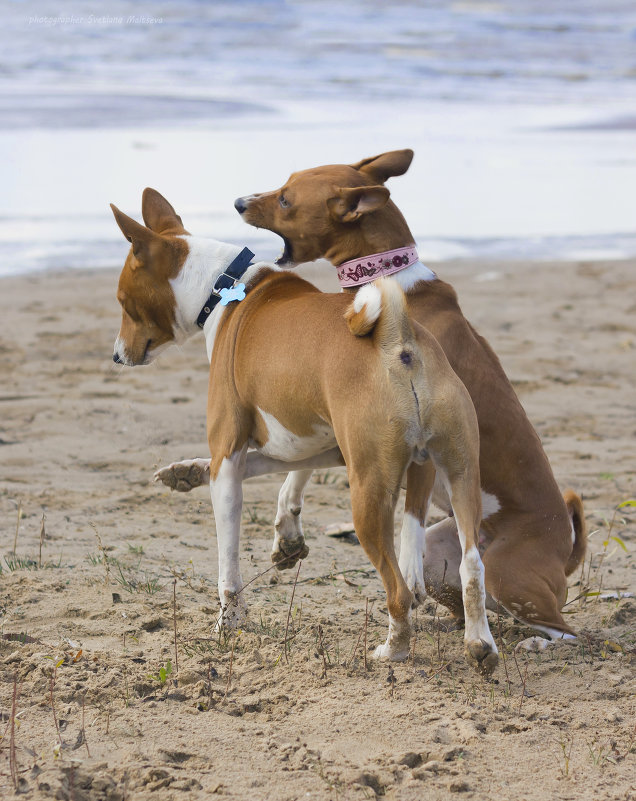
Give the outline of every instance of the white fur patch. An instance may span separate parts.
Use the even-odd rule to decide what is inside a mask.
[[[380,315],[382,304],[382,296],[380,291],[375,285],[371,283],[360,288],[356,294],[353,303],[354,312],[359,313],[364,309],[366,321],[370,324],[375,323]]]
[[[415,516],[405,511],[401,531],[399,566],[400,570],[409,590],[414,593],[418,602],[422,601],[426,596],[426,592],[423,573],[423,560],[425,553],[425,528]]]
[[[333,448],[337,444],[332,427],[326,424],[314,426],[314,433],[306,437],[299,437],[287,429],[272,415],[258,408],[258,412],[262,417],[268,430],[268,440],[260,451],[264,455],[285,461],[295,461],[306,458]]]
[[[484,520],[500,511],[501,507],[499,501],[495,495],[486,492],[482,490],[481,492],[482,510],[482,520]]]
[[[407,292],[411,289],[418,283],[424,281],[431,281],[437,279],[437,275],[419,261],[403,270],[390,275],[399,284],[403,291]]]
[[[533,623],[528,621],[529,626],[546,634],[553,640],[567,640],[576,639],[576,636],[553,628]]]
[[[181,237],[188,245],[188,254],[177,276],[169,281],[175,297],[175,315],[174,336],[177,343],[182,342],[194,333],[197,318],[217,279],[224,270],[241,251],[240,247],[211,239],[194,237],[186,235]]]

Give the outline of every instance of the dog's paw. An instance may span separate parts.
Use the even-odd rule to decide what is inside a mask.
[[[406,661],[409,655],[409,646],[396,647],[387,641],[376,648],[373,654],[373,658],[380,661],[386,661],[401,662]]]
[[[411,609],[414,609],[418,607],[423,603],[427,596],[426,589],[422,578],[421,582],[417,581],[413,582],[406,580],[407,586],[413,595],[413,599],[411,603]]]
[[[309,549],[305,542],[303,535],[293,539],[281,538],[277,537],[274,542],[271,554],[271,560],[279,570],[288,569],[294,566],[300,560],[305,559],[309,552]]]
[[[224,592],[225,601],[219,613],[215,627],[215,632],[219,632],[222,630],[236,630],[246,623],[247,615],[247,608],[242,594]]]
[[[206,459],[196,459],[172,463],[165,467],[159,469],[154,475],[154,481],[163,483],[172,489],[181,492],[188,492],[197,487],[209,483],[209,471],[210,461]]]
[[[465,641],[465,654],[468,664],[484,676],[490,676],[497,666],[498,662],[498,652],[493,640],[489,642],[482,638],[477,641]]]
[[[385,660],[397,662],[405,661],[409,657],[411,633],[410,616],[408,613],[404,620],[398,621],[390,617],[389,630],[386,642],[376,648],[373,655],[376,660]]]
[[[413,595],[413,599],[411,605],[411,609],[415,609],[423,603],[427,596],[423,575],[421,555],[417,555],[417,560],[411,560],[400,565],[400,570],[407,586]]]

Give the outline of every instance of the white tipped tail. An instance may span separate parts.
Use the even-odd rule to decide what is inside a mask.
[[[374,284],[367,284],[360,289],[356,294],[352,303],[348,308],[345,314],[345,318],[352,334],[356,336],[363,336],[372,331],[380,315],[382,308],[382,291]]]

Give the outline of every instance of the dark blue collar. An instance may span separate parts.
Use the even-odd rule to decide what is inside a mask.
[[[244,248],[238,255],[217,279],[210,295],[206,301],[197,319],[197,326],[202,329],[205,323],[215,307],[221,299],[221,290],[233,288],[246,271],[252,262],[254,255],[248,248]]]

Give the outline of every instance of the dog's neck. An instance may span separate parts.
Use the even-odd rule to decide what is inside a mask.
[[[406,248],[415,247],[414,238],[402,214],[393,202],[390,200],[383,208],[364,217],[359,224],[346,237],[342,237],[325,251],[325,258],[337,268],[346,262],[361,260],[366,257]],[[437,275],[419,260],[404,269],[394,273],[390,276],[399,283],[404,292],[409,292],[417,283],[435,280]],[[343,287],[345,292],[356,292],[358,287]]]
[[[178,275],[170,281],[175,298],[175,312],[174,335],[175,343],[179,345],[201,330],[197,324],[197,319],[205,303],[210,296],[218,278],[241,252],[241,247],[211,239],[188,236],[182,236],[188,246],[188,254]],[[210,360],[216,331],[225,307],[218,304],[206,320],[203,329],[206,340],[206,348]],[[246,284],[252,281],[258,271],[264,266],[274,269],[272,265],[261,263],[249,266],[241,280]]]
[[[373,254],[345,262],[337,268],[337,275],[341,287],[346,290],[355,290],[382,277],[390,276],[399,282],[405,291],[418,282],[434,280],[436,276],[434,272],[421,263],[415,246],[411,246]]]

